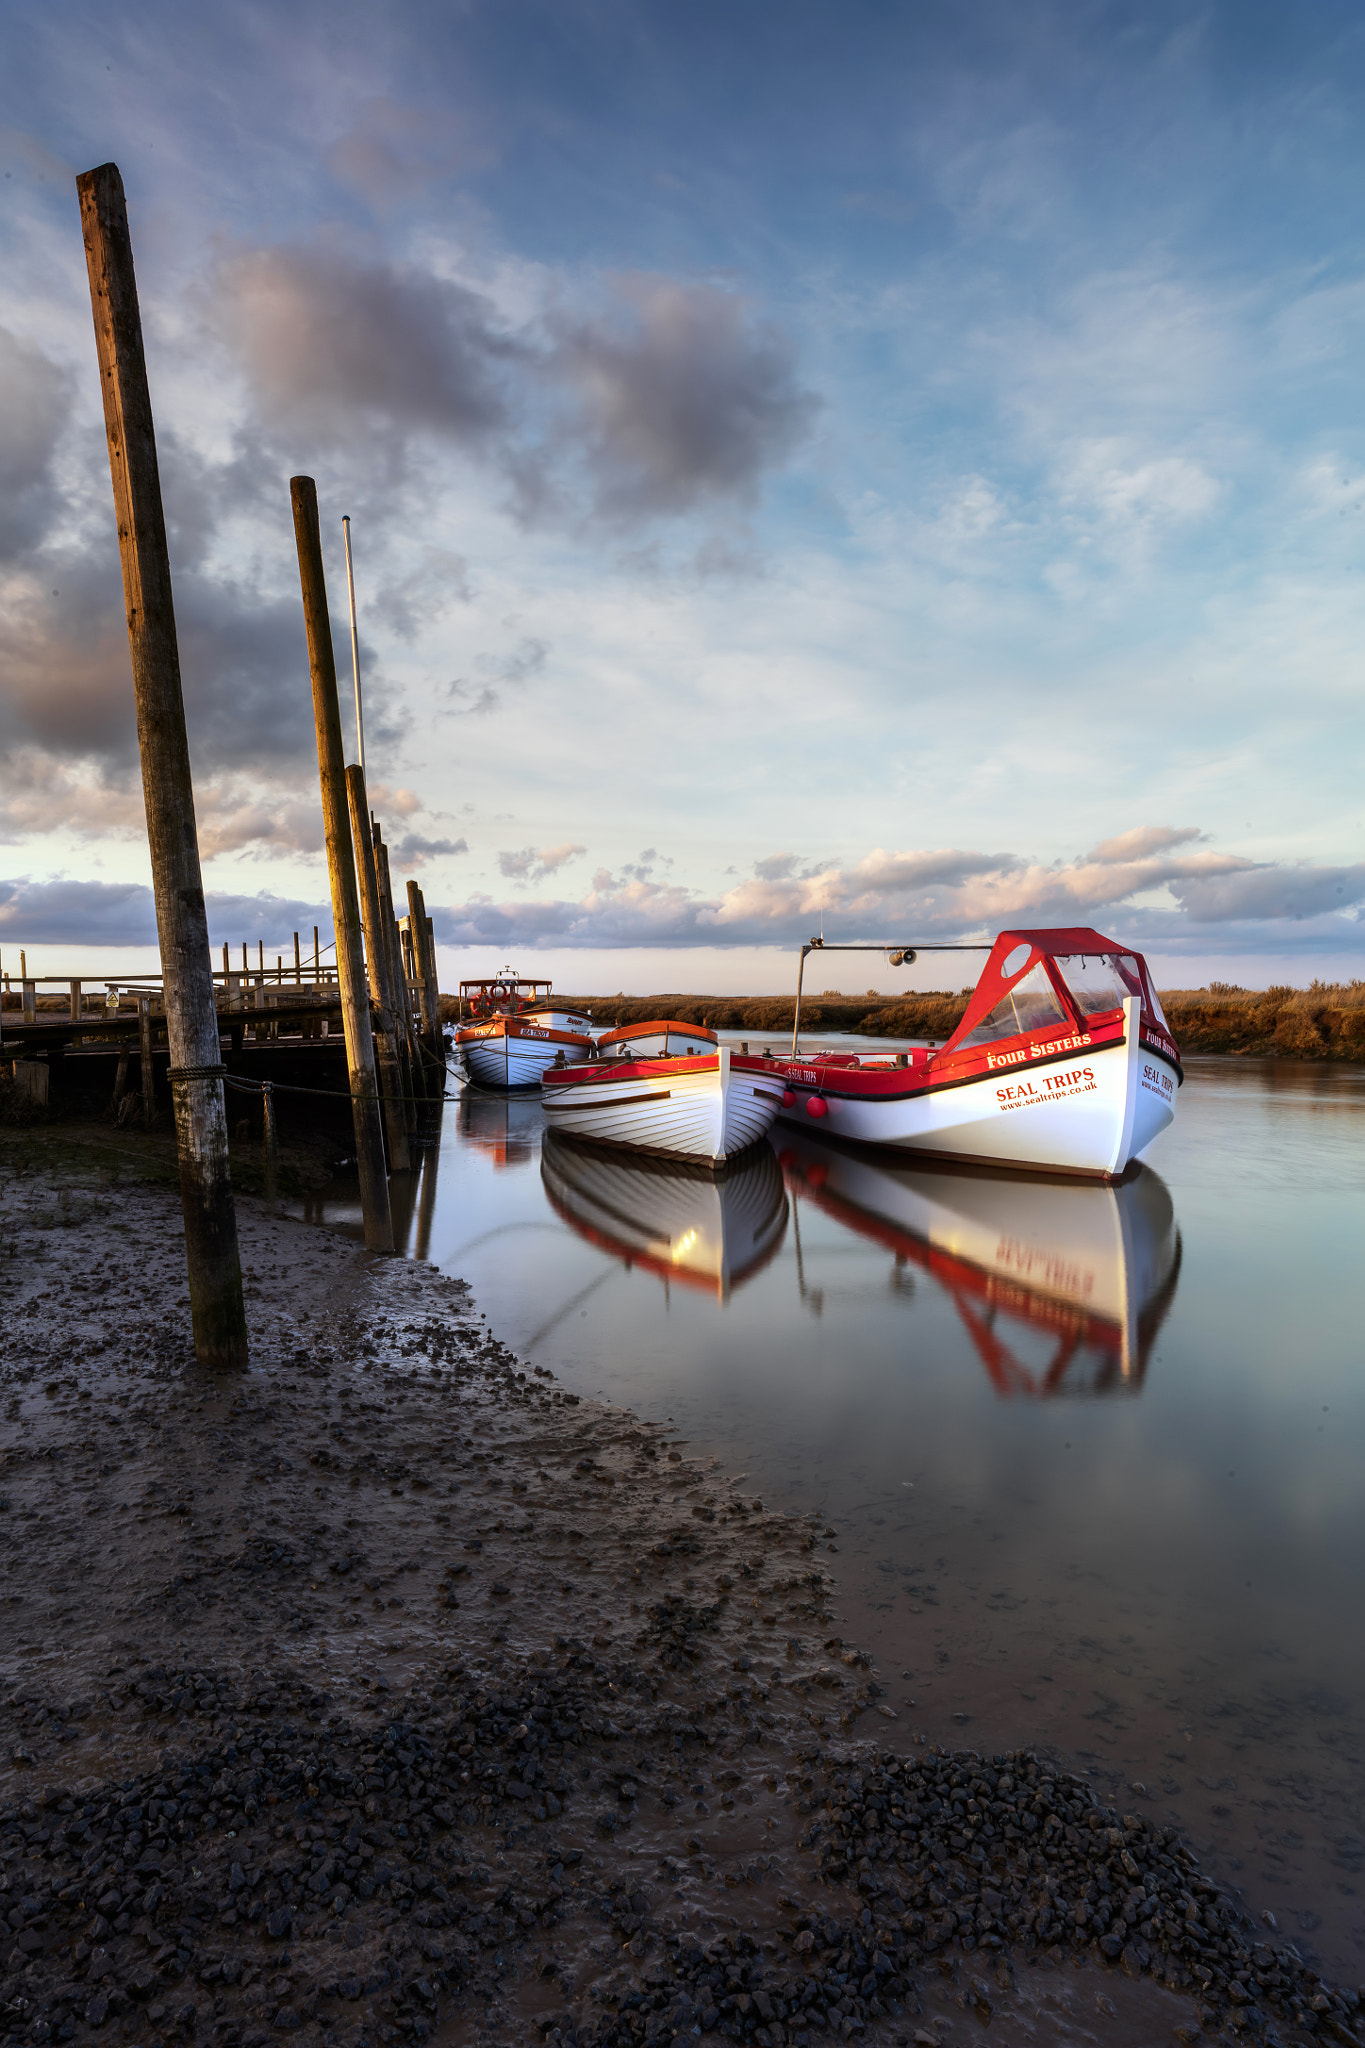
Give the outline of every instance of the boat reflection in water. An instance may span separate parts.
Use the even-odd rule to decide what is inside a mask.
[[[908,1264],[926,1274],[949,1295],[995,1389],[1001,1396],[1097,1395],[1140,1390],[1152,1345],[1175,1296],[1182,1243],[1169,1192],[1161,1179],[1145,1164],[1121,1183],[1098,1185],[1071,1180],[1039,1180],[949,1166],[893,1167],[825,1144],[794,1138],[778,1149],[794,1202],[807,1201],[894,1255],[897,1280]],[[819,1313],[819,1304],[801,1275],[803,1295]]]
[[[618,1149],[600,1148],[547,1130],[542,1149],[542,1182],[552,1207],[575,1232],[633,1267],[638,1265],[664,1279],[714,1293],[719,1301],[767,1264],[784,1239],[788,1208],[781,1166],[767,1142],[753,1148],[718,1181],[708,1169],[626,1154]]]
[[[532,1096],[485,1092],[467,1084],[460,1093],[458,1115],[458,1134],[489,1157],[498,1169],[528,1164],[537,1149],[543,1119],[538,1095]]]

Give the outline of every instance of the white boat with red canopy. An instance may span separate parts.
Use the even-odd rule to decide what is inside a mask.
[[[550,980],[519,976],[509,967],[495,976],[461,981],[459,1021],[453,1039],[471,1077],[482,1086],[511,1089],[536,1087],[544,1070],[558,1057],[584,1059],[593,1046],[591,1017],[554,1003]]]
[[[773,1064],[785,1081],[782,1118],[858,1141],[1008,1167],[1115,1179],[1172,1120],[1183,1068],[1143,956],[1088,927],[1003,930],[996,939],[960,1024],[942,1048],[918,1048],[889,1060],[863,1060],[853,1053],[799,1053],[799,1007],[791,1057]],[[907,947],[891,954],[895,963],[916,957]],[[882,951],[891,949],[831,946],[828,950]]]
[[[549,1128],[594,1141],[721,1167],[763,1137],[774,1121],[783,1099],[782,1085],[766,1058],[731,1052],[710,1028],[673,1020],[650,1020],[601,1035],[589,1060],[547,1068],[541,1079],[542,1099]]]

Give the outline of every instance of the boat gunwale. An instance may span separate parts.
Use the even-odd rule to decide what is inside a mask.
[[[1114,1036],[1085,1035],[1087,1043],[1056,1052],[1044,1045],[1034,1055],[963,1074],[939,1075],[922,1068],[915,1084],[894,1089],[875,1085],[870,1088],[841,1088],[821,1080],[811,1083],[797,1082],[809,1092],[836,1099],[889,1103],[920,1099],[929,1095],[988,1082],[1003,1073],[1011,1076],[1126,1047],[1129,1041],[1120,1024]],[[854,1068],[842,1065],[829,1067],[830,1075],[867,1077],[879,1082],[882,1076],[912,1074],[914,1070],[871,1066]],[[772,1063],[773,1070],[797,1081],[793,1068],[817,1069],[821,1060],[818,1054],[812,1058],[783,1059]],[[1169,1058],[1158,1047],[1150,1047],[1155,1056]],[[1003,1046],[1010,1047],[1015,1041],[1001,1040]],[[972,1048],[970,1056],[978,1056],[978,1048]],[[1027,1044],[1019,1048],[1027,1054]]]

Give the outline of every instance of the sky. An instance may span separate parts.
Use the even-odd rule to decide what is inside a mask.
[[[1357,5],[1089,0],[750,0],[473,0],[38,8],[0,0],[0,962],[42,973],[135,974],[157,960],[127,644],[75,175],[112,159],[126,187],[158,436],[212,942],[278,953],[331,922],[288,478],[316,477],[346,722],[351,720],[341,516],[352,517],[370,786],[399,877],[416,876],[437,925],[442,986],[510,964],[575,992],[789,990],[802,938],[909,944],[1084,922],[1148,952],[1166,986],[1348,979],[1365,973],[1365,780],[1361,771],[1365,544],[1365,17]],[[971,980],[930,957],[827,968],[831,986],[893,990]]]

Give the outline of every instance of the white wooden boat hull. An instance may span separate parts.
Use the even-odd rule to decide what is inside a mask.
[[[1171,1123],[1179,1077],[1170,1062],[1142,1046],[1138,1002],[1126,1003],[1124,1036],[1101,1046],[1083,1044],[1062,1059],[997,1069],[963,1082],[887,1098],[858,1093],[857,1074],[784,1060],[780,1067],[794,1101],[779,1114],[809,1132],[817,1126],[807,1106],[815,1098],[826,1104],[818,1128],[857,1142],[892,1146],[951,1159],[1113,1179]]]
[[[542,1078],[542,1097],[549,1128],[602,1143],[722,1165],[757,1142],[771,1128],[781,1104],[781,1083],[759,1061],[744,1061],[726,1048],[689,1058],[620,1063],[590,1063]]]
[[[593,1034],[593,1020],[584,1014],[551,1005],[540,1005],[519,1013],[519,1020],[554,1030],[591,1038]]]
[[[580,1060],[591,1045],[590,1038],[538,1025],[522,1025],[519,1020],[496,1020],[491,1023],[457,1030],[454,1042],[471,1078],[482,1087],[511,1090],[538,1087],[543,1073],[560,1056]]]
[[[721,1180],[693,1166],[637,1157],[576,1142],[557,1131],[547,1131],[542,1151],[542,1179],[552,1205],[577,1233],[635,1269],[643,1267],[668,1283],[682,1283],[714,1293],[720,1301],[770,1259],[782,1241],[789,1211],[780,1167],[769,1145],[754,1146]]]

